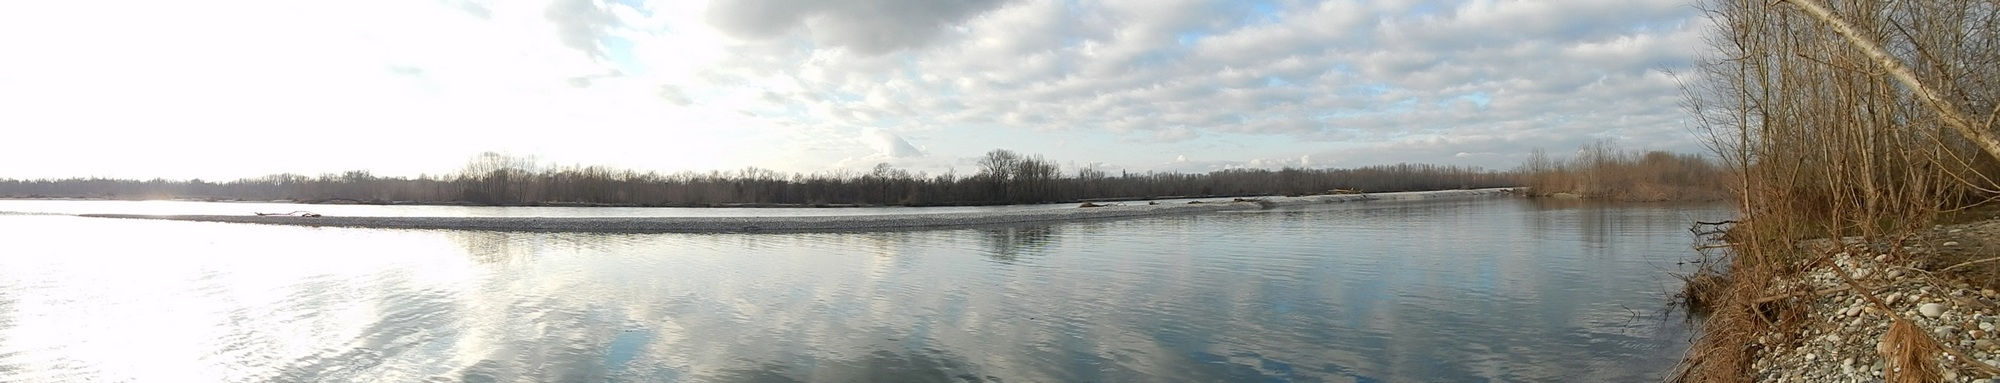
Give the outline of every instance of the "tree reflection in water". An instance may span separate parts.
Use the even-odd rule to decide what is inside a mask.
[[[1013,263],[1023,256],[1041,255],[1054,245],[1060,231],[1052,226],[1025,226],[1021,227],[1005,227],[980,230],[980,237],[984,245],[985,256],[1002,263]]]

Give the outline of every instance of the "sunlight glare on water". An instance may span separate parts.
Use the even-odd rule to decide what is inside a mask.
[[[1345,204],[1311,208],[978,229],[816,234],[610,234],[341,229],[0,214],[0,224],[14,234],[0,252],[0,381],[931,381],[948,380],[1039,381],[1656,381],[1685,348],[1687,331],[1676,319],[1656,315],[1676,282],[1663,273],[1689,256],[1686,222],[1728,216],[1720,206],[1562,204],[1505,198],[1437,202]]]

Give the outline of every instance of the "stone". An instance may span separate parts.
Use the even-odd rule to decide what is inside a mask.
[[[1918,309],[1923,316],[1930,318],[1938,318],[1944,314],[1946,309],[1944,305],[1936,303],[1928,303],[1921,305]]]
[[[1886,305],[1892,306],[1897,303],[1900,298],[1900,294],[1892,293],[1885,297],[1884,300]]]
[[[1863,309],[1863,306],[1852,306],[1845,310],[1842,315],[1851,317],[1860,314]]]
[[[1985,331],[1993,331],[1996,324],[1989,322],[1982,322],[1978,324],[1978,329]]]
[[[1837,343],[1842,341],[1842,337],[1838,333],[1834,334],[1829,334],[1824,337],[1828,342]]]
[[[1943,246],[1951,247],[1960,245],[1960,243],[1956,241],[1948,241],[1943,243]]]
[[[1995,342],[1994,340],[1986,339],[1981,339],[1974,342],[1974,348],[1978,350],[1991,351],[1995,351],[1996,349],[2000,349],[2000,342]]]

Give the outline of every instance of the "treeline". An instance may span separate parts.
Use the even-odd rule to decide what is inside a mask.
[[[285,174],[222,182],[163,180],[68,179],[52,180],[0,180],[0,196],[42,198],[278,200],[373,203],[443,203],[505,205],[727,206],[732,205],[892,205],[912,206],[1046,203],[1171,196],[1319,195],[1339,188],[1376,192],[1505,187],[1518,185],[1515,175],[1472,167],[1406,164],[1344,169],[1231,169],[1202,174],[1109,172],[1090,168],[1067,170],[1041,157],[997,149],[980,158],[972,175],[916,173],[882,164],[867,172],[839,171],[812,174],[786,173],[754,168],[723,172],[661,174],[603,167],[545,167],[532,158],[486,153],[473,158],[459,173],[444,176],[382,177],[359,171],[313,177]]]
[[[1627,201],[1716,201],[1729,198],[1729,173],[1723,165],[1701,155],[1672,153],[1661,151],[1621,151],[1601,142],[1585,146],[1572,157],[1565,159],[1553,159],[1542,149],[1535,149],[1517,171],[1521,178],[1522,185],[1527,186],[1532,194],[1541,196],[1560,195]]]

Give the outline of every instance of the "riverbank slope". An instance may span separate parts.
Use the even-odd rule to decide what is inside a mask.
[[[1768,324],[1739,336],[1747,353],[1746,380],[1785,382],[1876,382],[1886,381],[2000,383],[2000,378],[2000,325],[2000,251],[2000,218],[1969,223],[1937,226],[1898,243],[1866,242],[1855,238],[1805,241],[1800,246],[1813,255],[1796,273],[1775,277],[1747,300]],[[1710,323],[1707,336],[1745,329],[1713,327],[1724,324]],[[1688,362],[1701,364],[1705,351],[1698,344]],[[1894,375],[1907,371],[1918,373],[1909,380],[1893,380]]]

